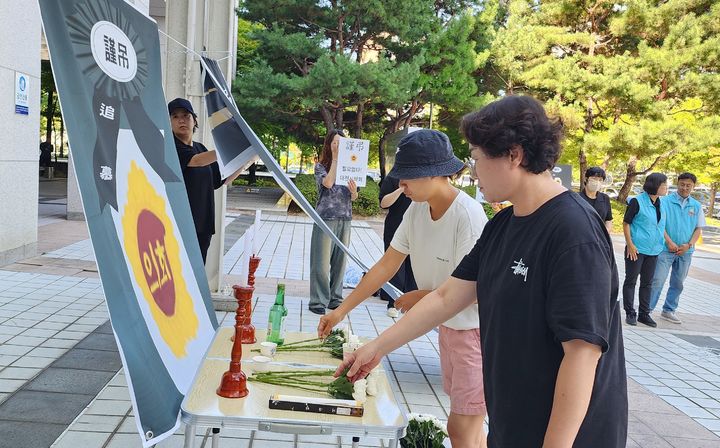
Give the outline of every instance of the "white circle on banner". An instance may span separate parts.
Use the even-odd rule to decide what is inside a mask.
[[[109,76],[113,79],[120,82],[128,82],[135,78],[137,71],[137,56],[134,48],[130,40],[124,32],[113,23],[105,21],[100,21],[95,24],[91,30],[90,41],[93,56],[98,66]]]

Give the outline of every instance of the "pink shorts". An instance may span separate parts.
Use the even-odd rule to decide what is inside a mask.
[[[440,325],[439,332],[440,357],[443,380],[443,389],[450,398],[452,413],[463,415],[485,415],[487,411],[485,401],[482,368],[482,359],[479,329],[456,330]]]

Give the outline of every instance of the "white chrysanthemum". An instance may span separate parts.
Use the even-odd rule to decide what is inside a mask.
[[[368,395],[373,396],[377,395],[378,391],[378,381],[377,374],[373,374],[373,372],[372,372],[368,375],[367,380],[367,393]]]

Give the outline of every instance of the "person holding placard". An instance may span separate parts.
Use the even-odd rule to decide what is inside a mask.
[[[315,210],[344,245],[349,247],[352,215],[352,202],[358,198],[357,186],[354,180],[348,179],[347,186],[336,184],[339,149],[339,139],[344,136],[343,131],[334,129],[327,134],[318,162],[315,166],[315,177],[318,188],[318,199]],[[309,310],[315,314],[324,315],[327,309],[335,310],[342,302],[343,279],[347,262],[345,253],[326,236],[318,226],[314,225],[311,239],[310,262],[311,269]]]

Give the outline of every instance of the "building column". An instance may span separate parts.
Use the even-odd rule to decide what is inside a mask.
[[[39,166],[39,149],[41,48],[40,41],[41,20],[37,2],[4,2],[0,12],[0,90],[0,121],[2,125],[4,141],[0,156],[0,191],[4,197],[0,209],[0,265],[36,255],[37,244]],[[28,95],[28,115],[21,114],[16,111],[16,73],[25,75],[25,91]]]

